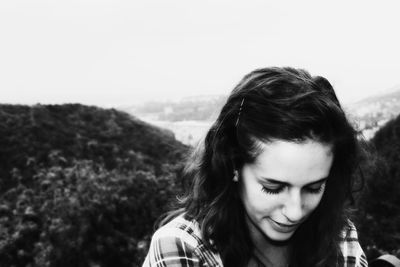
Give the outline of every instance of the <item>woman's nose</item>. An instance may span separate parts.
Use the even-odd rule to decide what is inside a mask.
[[[294,188],[288,191],[288,195],[283,206],[282,211],[283,215],[287,218],[289,222],[294,223],[296,223],[300,221],[303,217],[303,202],[302,197],[301,190],[295,189]]]

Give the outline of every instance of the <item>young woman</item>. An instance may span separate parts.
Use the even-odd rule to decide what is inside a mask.
[[[239,266],[367,266],[366,259],[357,239],[356,229],[348,219],[346,204],[351,197],[359,151],[356,133],[347,119],[329,82],[323,77],[313,77],[305,70],[289,68],[266,68],[253,71],[244,77],[231,93],[218,118],[208,132],[203,143],[188,162],[185,175],[193,181],[191,189],[184,199],[180,201],[178,209],[170,213],[153,236],[148,254],[142,266]]]

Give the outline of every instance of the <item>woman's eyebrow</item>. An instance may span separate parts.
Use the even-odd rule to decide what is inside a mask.
[[[329,177],[325,177],[323,178],[318,180],[310,183],[305,186],[308,186],[316,184],[325,182],[328,178]]]
[[[269,182],[270,183],[282,185],[289,185],[289,183],[277,180],[270,178],[265,177],[261,177],[262,180],[265,181]]]
[[[272,178],[262,177],[263,180],[268,182],[271,183],[282,185],[290,185],[290,183],[277,180],[276,180]],[[307,184],[304,186],[308,186],[324,182],[329,178],[325,177],[323,178],[322,178],[316,181]]]

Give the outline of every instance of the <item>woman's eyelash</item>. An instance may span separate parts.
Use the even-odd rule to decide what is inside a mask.
[[[283,191],[284,187],[280,187],[272,189],[270,188],[268,188],[264,186],[262,187],[262,191],[268,194],[278,194]]]
[[[322,185],[317,188],[313,188],[309,187],[311,188],[306,188],[307,191],[311,193],[319,193],[323,190],[324,186],[325,185]]]
[[[269,194],[277,194],[281,193],[284,189],[284,187],[273,188],[270,188],[263,186],[262,189],[263,192]],[[322,185],[317,188],[311,188],[313,187],[307,188],[305,188],[306,191],[313,194],[317,194],[321,192],[324,188],[324,185]]]

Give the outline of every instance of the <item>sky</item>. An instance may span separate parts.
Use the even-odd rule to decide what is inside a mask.
[[[180,0],[22,0],[0,1],[0,103],[23,104],[46,104],[79,103],[104,107],[120,107],[152,100],[171,100],[200,95],[228,94],[245,74],[257,68],[271,66],[290,66],[307,69],[311,74],[325,76],[333,85],[341,102],[348,103],[400,87],[400,21],[398,1],[341,0],[331,1],[316,0],[312,1],[266,1],[204,0],[200,1]]]

